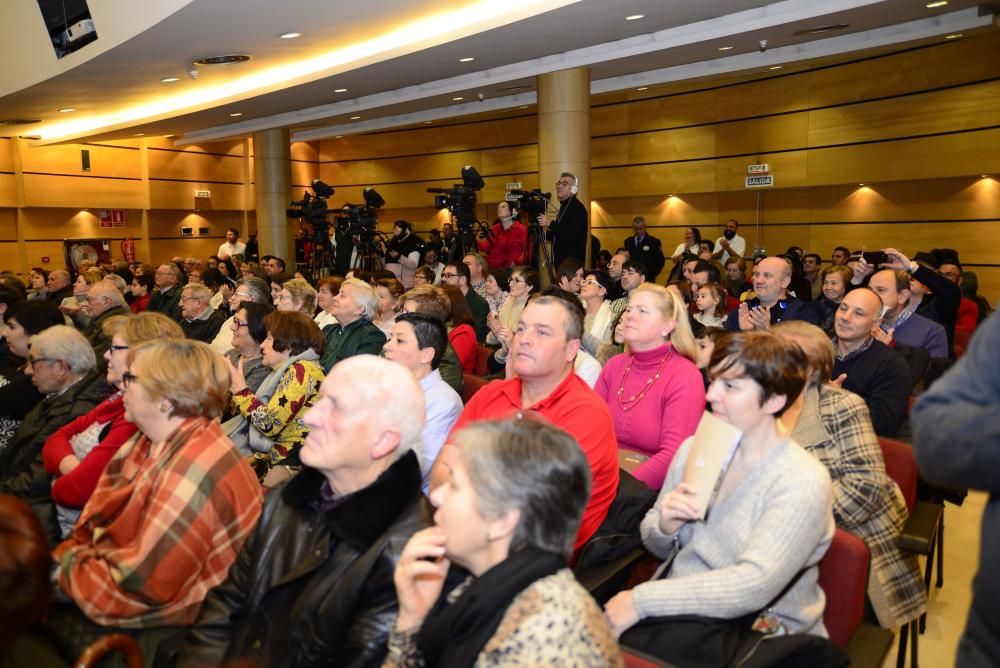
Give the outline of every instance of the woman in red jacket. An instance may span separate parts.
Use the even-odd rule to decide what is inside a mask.
[[[127,370],[128,349],[144,342],[167,338],[183,339],[184,335],[178,324],[160,313],[147,312],[134,316],[118,316],[110,318],[104,323],[105,333],[111,336],[112,343],[104,355],[108,363],[107,382],[119,390],[90,411],[64,426],[47,439],[42,451],[45,468],[54,478],[51,494],[55,503],[60,529],[64,538],[71,532],[81,511],[94,490],[99,478],[107,463],[120,447],[137,433],[137,427],[125,420],[122,399],[122,373]]]
[[[460,365],[464,373],[474,374],[476,369],[478,352],[476,335],[472,325],[474,320],[466,299],[459,289],[446,283],[439,286],[444,289],[448,296],[451,304],[451,311],[449,320],[446,324],[448,329],[448,339],[459,359]]]

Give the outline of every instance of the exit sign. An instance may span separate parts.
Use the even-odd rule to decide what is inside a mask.
[[[195,198],[210,198],[211,194],[209,190],[195,190]]]
[[[773,175],[762,175],[758,176],[749,176],[745,177],[745,188],[753,188],[772,187],[774,184],[774,179]]]
[[[518,190],[522,190],[522,182],[510,182],[506,184],[506,191]]]
[[[761,164],[752,164],[748,166],[748,174],[753,175],[758,175],[767,174],[769,170],[769,165],[765,163]]]

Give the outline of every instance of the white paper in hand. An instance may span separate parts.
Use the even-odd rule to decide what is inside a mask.
[[[685,468],[683,482],[693,486],[698,492],[692,500],[703,510],[699,519],[704,519],[717,491],[724,472],[730,463],[743,433],[728,423],[706,411],[703,415],[694,435],[692,444]]]

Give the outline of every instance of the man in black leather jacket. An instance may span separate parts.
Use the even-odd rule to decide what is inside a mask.
[[[419,386],[403,366],[375,356],[364,355],[347,358],[331,370],[305,420],[311,430],[301,450],[302,472],[267,495],[259,524],[223,583],[210,592],[181,650],[180,666],[214,666],[243,657],[261,666],[380,666],[398,609],[393,579],[396,562],[410,535],[432,523],[421,496],[421,470],[411,446],[418,441],[424,420],[423,396]]]

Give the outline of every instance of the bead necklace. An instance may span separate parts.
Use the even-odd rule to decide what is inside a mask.
[[[666,362],[670,357],[672,352],[672,348],[665,353],[653,375],[648,379],[645,384],[637,395],[631,395],[627,401],[623,400],[624,392],[624,386],[633,364],[635,357],[631,356],[622,376],[617,393],[618,402],[620,407],[623,412],[628,412],[643,399],[655,381],[660,378],[662,369]]]

